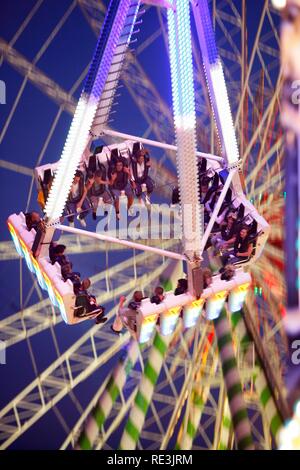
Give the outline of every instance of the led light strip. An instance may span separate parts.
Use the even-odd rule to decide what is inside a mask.
[[[180,199],[182,210],[182,220],[184,240],[184,248],[186,253],[200,253],[200,243],[203,231],[201,216],[200,199],[198,183],[198,170],[196,154],[196,124],[195,101],[192,55],[192,44],[190,20],[189,0],[174,1],[172,3],[175,11],[169,9],[167,14],[168,20],[168,31],[172,89],[174,122],[177,147],[177,170],[179,183]]]
[[[131,0],[111,0],[107,14],[100,35],[95,52],[86,81],[84,89],[77,106],[62,154],[59,163],[58,169],[46,203],[45,210],[47,217],[51,220],[55,220],[62,216],[75,173],[77,169],[89,138],[89,132],[92,125],[97,108],[97,106],[102,94],[113,58],[127,15]]]
[[[62,316],[63,320],[68,323],[66,312],[62,296],[58,291],[40,265],[38,261],[34,258],[32,254],[28,249],[24,241],[17,232],[15,228],[8,221],[8,228],[17,251],[20,256],[24,257],[29,270],[36,275],[39,284],[42,289],[48,292],[49,298],[51,302],[54,306],[58,307]]]
[[[229,100],[221,61],[218,53],[208,4],[207,0],[193,0],[192,3],[198,37],[202,53],[204,64],[204,68],[212,106],[222,146],[225,153],[229,165],[239,161],[239,153]]]

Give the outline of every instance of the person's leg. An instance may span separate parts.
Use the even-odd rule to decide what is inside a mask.
[[[211,244],[214,246],[216,246],[218,242],[219,238],[217,235],[213,235],[211,238]]]
[[[135,193],[138,199],[140,199],[142,194],[142,188],[141,184],[137,183],[136,182],[136,186]]]
[[[229,263],[230,259],[230,253],[228,252],[224,252],[221,257],[221,259],[223,267],[224,267]]]
[[[217,235],[213,235],[211,238],[211,243],[213,247],[213,253],[215,257],[219,252],[221,245],[222,245],[220,237]]]
[[[106,204],[112,204],[113,200],[111,196],[107,190],[105,190],[102,195],[101,197],[103,198],[103,202]]]
[[[153,192],[154,188],[154,183],[152,179],[148,176],[146,180],[147,194],[149,195]]]
[[[240,257],[232,256],[234,257],[230,257],[229,262],[231,264],[242,263],[246,261],[247,261],[248,258],[244,257]]]
[[[117,217],[117,218],[121,217],[119,216],[119,212],[120,206],[119,199],[121,192],[121,191],[115,189],[111,189],[112,195],[113,195],[114,205]]]
[[[96,220],[96,216],[98,204],[99,198],[96,196],[92,196],[90,197],[90,201],[92,208],[92,216],[94,220]]]
[[[83,202],[81,207],[81,211],[82,211],[79,216],[79,219],[82,220],[86,218],[91,208],[91,206],[88,199],[86,197]]]
[[[133,193],[130,185],[128,185],[125,190],[125,193],[127,197],[128,201],[127,208],[129,209],[132,205],[134,201]]]
[[[65,210],[65,214],[69,223],[72,224],[74,223],[74,215],[76,212],[76,204],[71,202],[67,202],[66,205]],[[68,216],[68,214],[72,214],[72,216]]]

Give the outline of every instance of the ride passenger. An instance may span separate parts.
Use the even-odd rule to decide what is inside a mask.
[[[110,182],[112,193],[114,198],[114,202],[117,218],[119,218],[119,211],[120,205],[119,200],[123,190],[123,192],[127,197],[128,201],[127,208],[129,209],[133,203],[133,195],[132,188],[136,190],[136,183],[132,179],[132,175],[130,169],[124,165],[124,162],[120,160],[117,160],[115,168],[112,171]]]
[[[62,266],[71,262],[69,260],[67,257],[64,253],[66,249],[66,246],[61,244],[56,245],[54,244],[50,244],[49,251],[49,255],[51,263],[54,264],[56,262]]]
[[[35,211],[31,211],[33,212],[27,213],[25,215],[25,221],[28,231],[31,231],[32,227],[35,231],[41,230],[44,230],[44,222],[39,213]]]
[[[174,296],[179,295],[186,293],[188,289],[188,283],[187,279],[183,278],[182,278],[177,281],[177,286],[174,292]]]
[[[89,278],[82,279],[82,281],[78,290],[76,294],[77,300],[80,296],[80,300],[83,305],[83,309],[79,309],[80,313],[75,312],[75,316],[80,317],[85,317],[99,313],[95,319],[96,324],[103,323],[108,319],[104,316],[105,308],[102,306],[97,304],[96,297],[92,295],[88,292],[89,287],[91,286],[91,282]]]
[[[70,214],[68,218],[70,226],[74,227],[74,217],[75,213],[78,213],[77,219],[83,227],[86,227],[85,219],[87,215],[90,208],[89,202],[87,198],[87,193],[86,189],[84,185],[84,179],[82,171],[77,170],[74,178],[68,198],[65,209],[65,215]]]
[[[206,177],[203,177],[200,182],[200,203],[203,204],[204,204],[205,199],[207,194],[208,194],[209,189],[209,185],[210,179]]]
[[[211,269],[207,268],[203,269],[203,289],[205,289],[209,287],[212,283],[213,282],[213,278]]]
[[[164,295],[164,291],[163,287],[159,286],[155,288],[154,295],[151,297],[150,302],[152,303],[159,304],[163,301],[165,297]]]
[[[236,223],[237,215],[234,213],[230,213],[227,219],[227,223],[225,220],[221,225],[221,232],[213,236],[211,240],[213,246],[215,247],[216,251],[221,250],[225,250],[229,248],[233,245],[235,241],[237,236],[236,231]]]
[[[222,257],[223,266],[227,265],[228,263],[233,264],[244,261],[248,260],[252,253],[253,249],[253,244],[249,241],[248,228],[244,226],[240,231],[234,243],[234,247],[232,252],[229,251],[224,253]]]
[[[94,175],[89,175],[88,180],[86,184],[86,188],[89,200],[92,206],[92,215],[94,220],[96,220],[96,216],[100,198],[102,198],[103,204],[111,204],[112,200],[111,196],[107,190],[106,185],[110,183],[106,178],[106,170],[103,164],[100,164],[100,168],[96,171]]]
[[[118,312],[111,328],[114,333],[118,335],[120,334],[122,330],[124,325],[130,329],[131,331],[136,332],[137,328],[136,322],[137,314],[137,310],[140,306],[143,299],[143,293],[140,291],[134,291],[133,297],[129,303],[127,309],[124,305],[126,301],[126,296],[121,296],[119,304]]]
[[[80,273],[78,272],[73,272],[73,267],[71,262],[69,262],[61,267],[61,271],[62,277],[65,282],[68,280],[72,281],[73,286],[73,290],[76,296],[81,286],[81,282]]]
[[[150,204],[150,196],[154,189],[154,184],[153,180],[149,177],[149,171],[151,167],[151,164],[148,151],[144,149],[140,149],[136,154],[135,158],[131,161],[131,167],[133,178],[136,184],[135,193],[140,202],[141,202],[143,190],[143,185],[145,185],[146,192],[145,199],[147,204]]]

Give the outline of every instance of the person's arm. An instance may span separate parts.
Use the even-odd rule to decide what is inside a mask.
[[[126,309],[127,310],[124,306],[125,300],[126,302],[126,298],[125,296],[121,296],[119,302],[118,310],[117,315],[119,317],[123,317],[125,313]]]
[[[226,246],[234,243],[236,239],[236,235],[233,236],[233,237],[224,243],[225,246],[226,244]]]
[[[129,176],[129,179],[132,179],[130,180],[135,181],[135,179],[132,169],[132,165],[129,167],[128,168],[129,171],[127,172]]]
[[[76,209],[80,211],[84,200],[85,200],[86,197],[89,189],[90,189],[94,182],[94,179],[90,179],[92,180],[88,180],[84,187],[83,193],[81,198],[79,202],[77,204]]]
[[[130,183],[133,189],[136,189],[136,181],[135,183],[133,175],[132,173],[130,169],[131,168],[125,167],[124,168],[124,172],[128,174],[129,180]]]
[[[206,211],[210,214],[212,213],[210,206],[210,199],[209,201],[205,203],[205,207]]]
[[[250,257],[253,249],[253,245],[251,244],[250,244],[247,251],[243,253],[239,252],[235,255],[238,257]]]
[[[109,182],[109,185],[113,185],[116,179],[117,175],[116,173],[112,173],[111,178]]]

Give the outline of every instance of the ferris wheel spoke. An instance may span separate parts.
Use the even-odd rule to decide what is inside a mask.
[[[130,335],[127,333],[116,340],[115,336],[103,332],[99,338],[99,326],[94,326],[77,341],[52,364],[46,370],[0,411],[0,448],[5,449],[15,441],[21,434],[27,430],[77,385],[84,380],[105,363],[124,345],[128,342]],[[62,365],[68,374],[66,380],[60,379],[61,369]],[[112,342],[109,349],[106,344],[103,350],[103,337]],[[72,372],[71,364],[74,359],[74,364],[73,369],[76,366],[74,375]],[[81,353],[82,347],[86,345],[85,354]],[[114,310],[110,312],[112,314]]]

